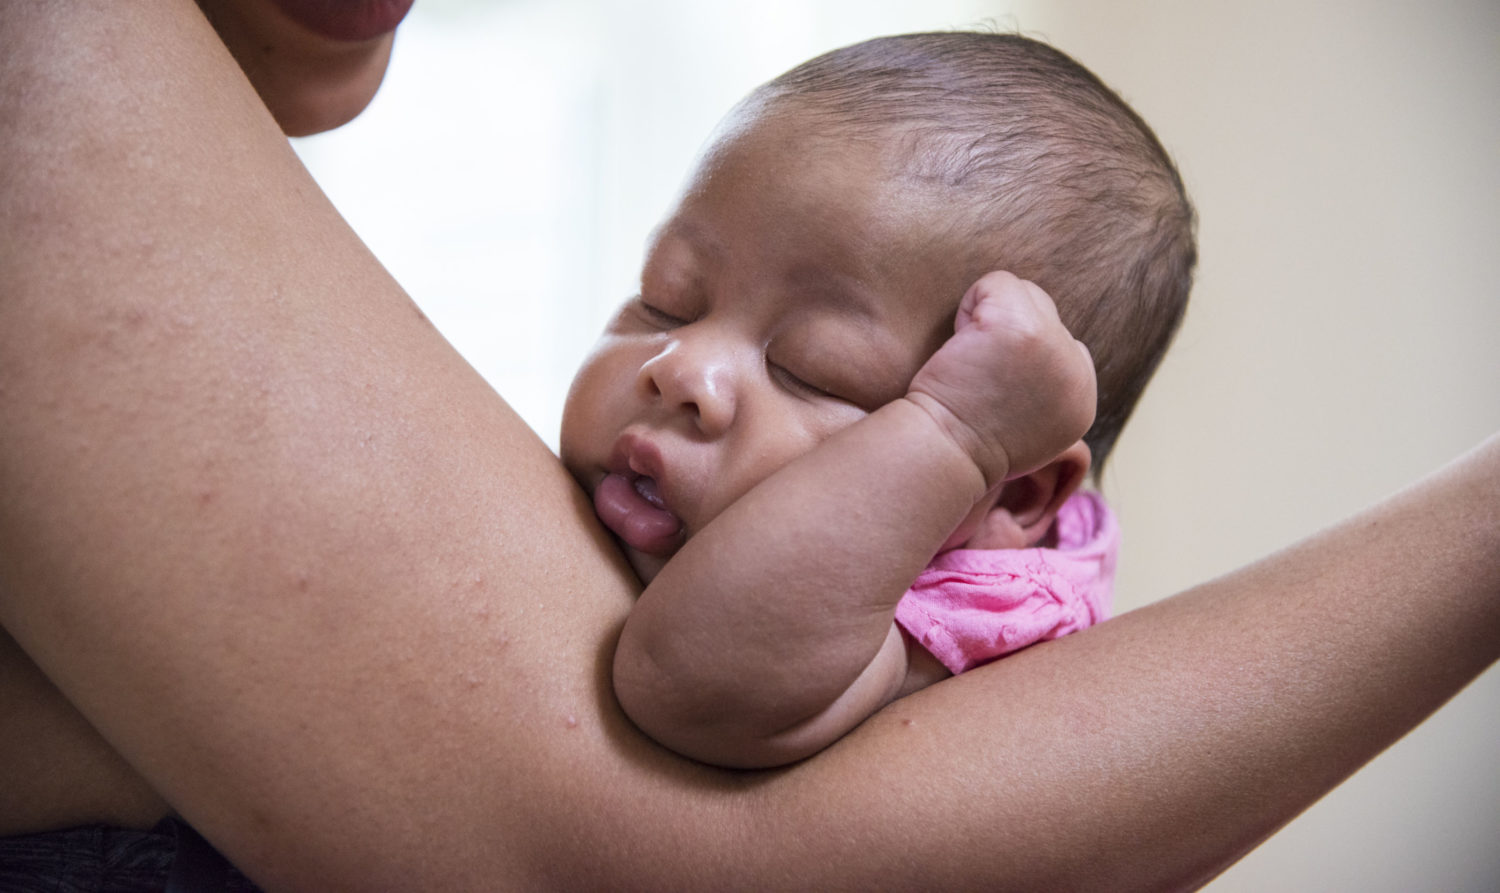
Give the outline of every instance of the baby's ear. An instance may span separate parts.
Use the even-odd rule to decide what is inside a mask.
[[[998,491],[990,505],[976,507],[977,523],[962,545],[972,549],[1016,549],[1051,545],[1047,540],[1058,511],[1083,482],[1091,465],[1091,452],[1086,444],[1079,441],[1041,468],[1005,483]]]

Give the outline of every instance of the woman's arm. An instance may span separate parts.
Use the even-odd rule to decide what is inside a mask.
[[[262,884],[295,889],[621,888],[966,886],[1147,888],[1199,882],[1243,853],[1461,688],[1500,651],[1500,444],[1493,442],[1440,477],[1304,546],[1192,593],[902,699],[819,757],[777,774],[719,774],[672,757],[634,733],[608,696],[608,654],[635,592],[583,499],[544,447],[451,351],[325,203],[190,2],[0,3],[0,564],[0,621],[97,730],[181,813]]]
[[[56,689],[4,630],[0,630],[0,717],[0,789],[0,836],[66,827],[102,821],[121,826],[150,827],[167,814],[167,806]]]
[[[1477,449],[1398,495],[1310,539],[1225,577],[1064,639],[1038,646],[898,701],[807,766],[833,774],[877,759],[874,750],[905,734],[907,744],[879,776],[899,789],[892,801],[922,804],[923,821],[940,821],[943,782],[966,782],[995,796],[983,800],[991,838],[967,801],[953,812],[952,874],[922,881],[895,851],[885,860],[871,852],[870,874],[893,887],[971,883],[985,871],[974,861],[992,857],[987,876],[1003,888],[1178,889],[1205,883],[1426,717],[1500,656],[1500,436]],[[857,819],[849,838],[868,840],[878,819]],[[971,747],[983,752],[970,763],[953,751]]]

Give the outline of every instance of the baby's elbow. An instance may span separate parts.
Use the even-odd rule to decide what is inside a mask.
[[[712,685],[671,671],[646,650],[621,646],[616,652],[613,665],[613,688],[618,705],[634,725],[647,736],[675,753],[706,764],[729,769],[765,769],[789,765],[816,753],[835,741],[838,735],[822,735],[816,729],[799,728],[787,731],[764,731],[753,720],[754,711],[739,705],[731,694],[716,694]]]

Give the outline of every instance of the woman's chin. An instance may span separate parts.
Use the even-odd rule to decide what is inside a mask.
[[[380,87],[389,63],[395,32],[389,31],[358,41],[336,39],[317,32],[288,17],[279,6],[269,0],[198,0],[199,5],[281,128],[289,136],[304,136],[333,129],[350,121],[368,106]]]
[[[388,64],[391,40],[389,35],[370,48],[371,55],[360,64],[341,71],[329,71],[319,75],[296,77],[271,75],[264,84],[251,79],[283,132],[290,137],[306,136],[335,129],[357,117],[372,101],[381,84]]]

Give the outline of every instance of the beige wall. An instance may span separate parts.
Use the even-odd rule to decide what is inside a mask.
[[[1202,265],[1193,305],[1176,345],[1126,435],[1104,485],[1121,511],[1126,539],[1120,583],[1122,608],[1134,607],[1263,555],[1388,493],[1500,429],[1500,3],[1490,0],[1217,3],[1038,0],[1020,21],[1089,64],[1139,108],[1177,157],[1200,210]],[[1500,890],[1500,675],[1494,670],[1433,720],[1215,883],[1213,890]]]

